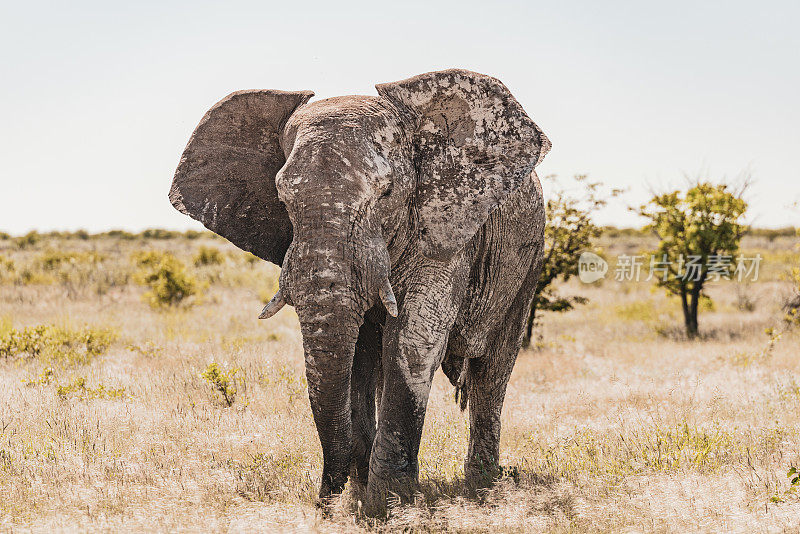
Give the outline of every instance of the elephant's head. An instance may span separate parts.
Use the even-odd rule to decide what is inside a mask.
[[[349,461],[350,433],[349,381],[355,345],[365,312],[380,300],[392,316],[398,313],[390,282],[393,266],[402,254],[446,261],[467,244],[494,209],[526,181],[551,144],[502,83],[494,78],[462,70],[447,70],[377,86],[379,97],[351,96],[306,103],[314,93],[261,90],[234,92],[213,107],[197,127],[182,157],[169,196],[174,206],[241,248],[282,267],[279,292],[264,310],[264,317],[275,313],[285,302],[295,306],[302,326],[310,399],[325,453],[325,473],[340,472],[332,463]],[[323,492],[337,489],[344,481],[323,479]]]

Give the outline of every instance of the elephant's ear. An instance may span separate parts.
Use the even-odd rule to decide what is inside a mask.
[[[419,214],[422,250],[426,256],[438,259],[447,259],[464,246],[486,220],[491,212],[531,177],[531,171],[550,149],[550,142],[504,85],[497,79],[469,71],[454,69],[424,74],[398,82],[376,85],[378,93],[409,113],[415,120],[415,161],[419,174],[417,205]]]
[[[283,125],[296,108],[309,100],[314,94],[308,91],[288,92],[273,90],[251,90],[232,93],[211,108],[194,131],[184,151],[175,174],[169,198],[173,206],[183,213],[201,222],[206,228],[223,236],[240,248],[281,266],[286,251],[292,240],[292,227],[285,208],[278,198],[275,182],[276,174],[286,161],[279,140]]]

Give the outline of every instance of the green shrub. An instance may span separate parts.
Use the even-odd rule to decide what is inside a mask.
[[[31,231],[26,234],[22,236],[15,238],[15,242],[18,248],[23,249],[30,248],[34,246],[41,240],[41,236],[35,231]]]
[[[15,271],[16,270],[15,263],[10,259],[0,256],[0,283],[13,280]]]
[[[174,231],[157,228],[153,228],[144,230],[140,235],[142,238],[149,239],[173,239],[181,236],[181,233]]]
[[[37,266],[46,271],[54,271],[63,265],[70,264],[89,264],[94,265],[103,261],[107,258],[103,255],[93,251],[89,252],[61,251],[48,251],[40,255],[36,260]]]
[[[225,262],[225,258],[218,248],[201,246],[194,258],[194,265],[198,267],[212,265],[219,265]]]
[[[139,251],[133,254],[133,260],[138,268],[155,266],[173,256],[169,253],[157,250],[149,250],[147,251]]]
[[[0,358],[37,359],[72,364],[84,364],[105,353],[112,342],[116,339],[116,335],[113,331],[105,329],[94,329],[87,327],[78,330],[50,325],[39,325],[21,329],[12,329],[0,337]]]
[[[7,275],[7,280],[19,284],[53,285],[60,284],[65,290],[65,295],[71,299],[90,292],[96,295],[102,295],[113,287],[127,284],[131,274],[127,269],[111,268],[103,263],[108,259],[106,255],[93,251],[58,251],[48,250],[25,263],[13,276]]]
[[[138,237],[136,235],[130,232],[123,230],[111,230],[101,234],[97,234],[102,236],[103,235],[108,237],[115,238],[123,240],[134,240]]]
[[[212,362],[200,373],[200,377],[204,379],[211,385],[215,392],[219,393],[219,400],[228,407],[232,405],[236,397],[237,391],[233,384],[235,377],[239,370],[235,369],[226,372],[221,369],[216,362]]]
[[[86,380],[83,376],[73,377],[71,381],[65,385],[60,384],[55,372],[52,367],[45,367],[38,377],[30,379],[23,379],[22,382],[29,387],[33,387],[54,385],[56,393],[63,399],[72,398],[76,398],[81,400],[100,399],[122,398],[126,396],[125,388],[107,388],[105,385],[101,384],[94,388],[87,386]]]
[[[748,234],[753,237],[763,237],[771,242],[780,237],[794,237],[797,233],[798,229],[790,226],[775,229],[763,228],[754,228],[749,230]]]
[[[91,388],[86,385],[86,379],[83,377],[75,377],[68,385],[56,385],[56,393],[63,399],[73,397],[82,400],[100,399],[121,398],[125,397],[125,388],[106,388],[103,384],[99,384],[96,388]]]
[[[649,237],[650,233],[644,229],[638,228],[621,228],[611,225],[602,227],[602,235],[603,237],[615,239],[623,237]]]
[[[245,252],[244,254],[245,262],[251,267],[255,265],[261,261],[261,259],[253,254],[249,252]]]
[[[781,494],[777,491],[770,497],[770,501],[777,504],[785,501],[784,497],[790,497],[795,498],[800,496],[800,469],[795,466],[791,466],[787,472],[787,477],[789,480],[789,488]]]
[[[138,354],[147,358],[153,358],[161,356],[163,353],[163,349],[149,341],[141,345],[133,344],[129,344],[126,349],[134,353]]]
[[[27,386],[32,387],[43,385],[48,385],[55,381],[55,373],[53,369],[49,366],[44,368],[41,374],[37,378],[31,379],[23,379],[23,383]]]
[[[182,305],[189,305],[189,297],[201,294],[203,288],[201,283],[193,276],[187,272],[185,266],[174,256],[168,252],[150,251],[136,255],[136,262],[139,269],[136,278],[139,283],[150,288],[143,298],[154,308],[159,308]]]

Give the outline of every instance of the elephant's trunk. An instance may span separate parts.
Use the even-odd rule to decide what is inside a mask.
[[[355,348],[367,301],[359,290],[361,285],[353,279],[359,270],[354,267],[352,250],[340,240],[324,239],[307,239],[293,244],[282,275],[286,293],[297,311],[302,330],[309,398],[323,453],[323,470],[320,496],[324,497],[342,490],[346,482],[351,463],[352,449],[351,377]]]
[[[352,459],[353,437],[351,401],[351,375],[356,344],[365,313],[380,299],[391,314],[397,315],[397,302],[388,279],[390,268],[389,255],[378,225],[365,210],[358,212],[336,198],[335,182],[329,182],[326,188],[307,192],[301,209],[289,209],[295,230],[293,241],[287,253],[281,274],[281,291],[265,309],[263,315],[268,316],[276,312],[284,302],[294,306],[300,320],[303,337],[310,402],[323,452],[323,478],[320,493],[321,497],[340,492],[346,482]]]
[[[352,318],[342,318],[343,322],[336,320],[336,324],[303,322],[302,326],[309,396],[313,415],[323,451],[323,471],[320,498],[341,492],[346,482],[351,461],[352,441],[352,428],[350,386],[353,359],[359,326]]]

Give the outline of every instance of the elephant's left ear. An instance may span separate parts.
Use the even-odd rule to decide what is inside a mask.
[[[445,260],[461,249],[487,219],[489,214],[531,177],[532,171],[550,149],[550,142],[504,85],[497,79],[469,71],[453,69],[425,74],[397,82],[377,85],[378,92],[410,115],[415,123],[415,160],[419,173],[417,205],[419,213],[422,250],[427,257]]]

